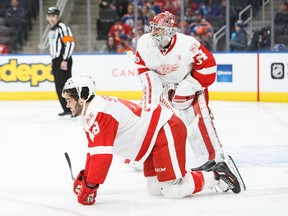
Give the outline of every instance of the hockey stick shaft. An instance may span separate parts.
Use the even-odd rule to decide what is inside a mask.
[[[70,158],[67,152],[64,153],[64,154],[69,167],[72,180],[74,181],[75,179],[73,175],[72,168],[72,166]]]

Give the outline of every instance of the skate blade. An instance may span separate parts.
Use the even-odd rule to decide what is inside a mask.
[[[232,169],[233,174],[235,175],[239,183],[241,190],[242,191],[246,191],[246,186],[238,169],[234,161],[230,155],[228,155],[227,158],[228,158],[226,162],[228,165],[230,169]]]

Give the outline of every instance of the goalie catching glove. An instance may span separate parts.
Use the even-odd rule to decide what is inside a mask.
[[[191,106],[192,103],[197,92],[202,91],[204,90],[197,80],[193,78],[189,73],[178,85],[173,96],[172,97],[171,102],[174,108],[181,110],[186,109]]]

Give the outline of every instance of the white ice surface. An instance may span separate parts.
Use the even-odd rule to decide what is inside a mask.
[[[146,190],[146,181],[141,172],[134,172],[128,167],[120,162],[120,158],[115,157],[106,181],[99,189],[96,204],[92,206],[83,206],[77,203],[76,197],[72,191],[72,182],[67,164],[63,152],[69,152],[75,177],[85,164],[86,146],[86,139],[79,123],[75,120],[64,120],[57,117],[60,107],[57,101],[25,101],[19,102],[9,101],[5,102],[1,101],[0,108],[0,216],[52,216],[57,215],[70,216],[117,216],[175,216],[194,216],[198,215],[205,216],[232,216],[239,215],[263,216],[267,215],[280,216],[288,216],[288,104],[283,103],[225,102],[211,101],[210,105],[215,117],[215,125],[226,154],[232,155],[246,183],[247,191],[236,195],[231,192],[223,194],[216,194],[212,191],[202,192],[187,198],[174,200],[150,196]]]

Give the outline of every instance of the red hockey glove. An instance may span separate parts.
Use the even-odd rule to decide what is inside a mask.
[[[84,170],[81,170],[78,175],[74,181],[74,183],[73,190],[76,195],[78,195],[79,191],[80,191],[82,182],[84,175]]]
[[[82,181],[81,188],[79,192],[77,198],[78,196],[78,202],[84,205],[93,205],[95,203],[95,199],[97,194],[97,190],[99,187],[98,183],[95,187],[88,187],[86,184],[86,180]]]

